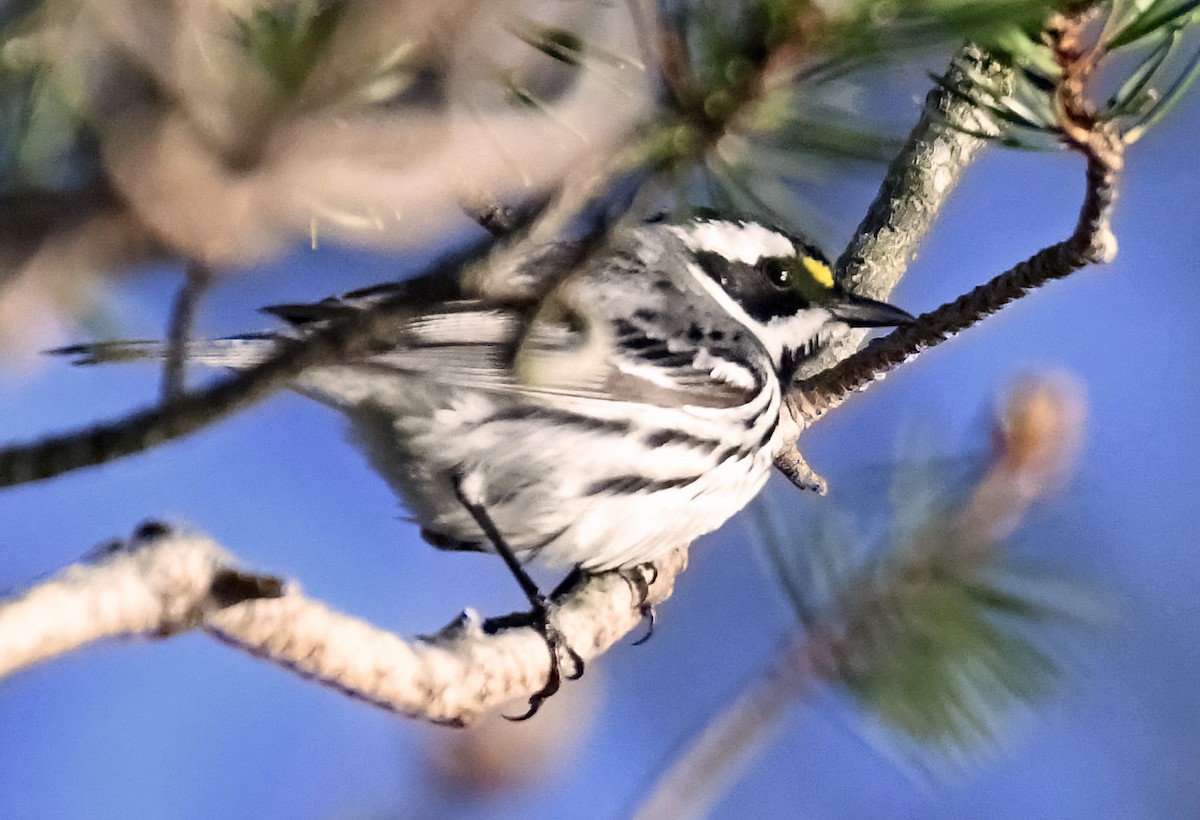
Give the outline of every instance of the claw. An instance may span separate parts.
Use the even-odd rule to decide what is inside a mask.
[[[645,579],[647,586],[651,586],[657,582],[659,574],[658,566],[651,562],[647,562],[637,566]],[[646,594],[648,595],[648,590]]]
[[[650,639],[650,635],[654,635],[654,623],[655,619],[654,604],[649,604],[646,599],[650,597],[650,588],[659,578],[659,568],[652,563],[647,562],[628,569],[620,570],[620,574],[629,586],[634,596],[638,601],[637,608],[646,622],[646,633],[634,642],[634,646],[640,646]]]
[[[539,690],[531,695],[528,702],[530,708],[524,713],[517,716],[504,715],[506,719],[514,722],[527,720],[537,713],[543,703],[560,689],[564,677],[568,680],[577,680],[584,674],[585,663],[581,655],[568,644],[564,636],[552,623],[546,602],[540,601],[529,614],[530,626],[538,631],[545,641],[550,654],[550,665],[546,684]],[[564,675],[560,658],[560,652],[570,659],[572,671]]]
[[[569,680],[578,680],[583,676],[586,664],[582,656],[567,643],[564,640],[558,645],[566,654],[570,660],[573,667],[573,671],[565,676]]]
[[[639,608],[640,614],[647,624],[645,634],[632,642],[632,645],[639,646],[647,642],[653,634],[656,622],[656,611],[654,605],[647,603],[643,603]]]
[[[620,575],[630,587],[632,593],[639,603],[639,605],[645,602],[649,594],[649,589],[653,581],[647,578],[648,573],[646,567],[653,565],[642,564],[618,570]]]
[[[656,612],[654,606],[647,602],[649,595],[650,587],[657,581],[658,573],[657,567],[652,563],[646,562],[621,571],[622,576],[630,586],[635,598],[639,601],[638,608],[643,618],[648,621],[646,633],[634,641],[633,645],[638,646],[644,644],[653,634],[656,618]]]

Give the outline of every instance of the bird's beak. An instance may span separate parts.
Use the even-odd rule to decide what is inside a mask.
[[[849,295],[842,298],[830,308],[834,318],[852,327],[862,328],[895,326],[908,324],[916,320],[907,312],[888,303],[854,295]]]

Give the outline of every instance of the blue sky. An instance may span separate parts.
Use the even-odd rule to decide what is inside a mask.
[[[1023,547],[1071,569],[1102,592],[1109,618],[1063,647],[1064,684],[1044,710],[1017,721],[1000,749],[931,779],[913,764],[870,743],[854,710],[827,693],[796,707],[768,751],[719,806],[717,816],[989,818],[1185,818],[1200,814],[1200,557],[1197,516],[1200,397],[1200,278],[1196,274],[1200,190],[1193,136],[1200,128],[1200,107],[1192,103],[1131,150],[1117,225],[1121,251],[1117,263],[1058,282],[917,361],[824,421],[806,440],[807,456],[834,482],[830,503],[869,504],[861,477],[879,473],[906,431],[928,426],[943,453],[965,456],[983,444],[988,408],[1015,373],[1058,368],[1078,375],[1089,391],[1089,433],[1071,490],[1020,534]],[[450,809],[427,778],[426,750],[445,733],[372,710],[194,634],[166,641],[109,643],[0,681],[0,815],[8,818],[292,818],[441,816]],[[24,585],[152,516],[183,522],[213,535],[252,567],[300,579],[309,594],[406,635],[435,630],[466,605],[492,614],[520,607],[520,594],[494,558],[439,553],[420,542],[390,493],[344,440],[340,421],[328,410],[284,393],[226,422],[154,453],[0,494],[0,589]],[[793,626],[745,524],[737,519],[693,549],[693,561],[648,645],[618,647],[590,670],[593,724],[559,768],[528,787],[497,798],[452,803],[463,817],[619,816],[658,766],[761,667]],[[894,300],[914,312],[934,306],[1067,234],[1082,190],[1081,162],[1070,155],[992,152],[970,172]],[[82,370],[51,362],[33,374],[0,374],[3,437],[12,441],[110,416],[153,399],[158,374],[136,367]],[[302,249],[284,261],[224,285],[205,303],[202,332],[221,335],[261,326],[258,304],[310,298],[378,281],[420,262]],[[158,270],[120,284],[113,296],[133,336],[157,335],[178,278]],[[875,184],[860,177],[827,203],[848,234]]]

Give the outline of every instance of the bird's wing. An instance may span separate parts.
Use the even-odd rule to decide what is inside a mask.
[[[532,395],[612,402],[619,401],[671,407],[685,406],[730,407],[746,404],[760,392],[767,374],[738,361],[727,348],[698,345],[694,340],[684,347],[672,339],[655,338],[643,323],[597,317],[580,323],[575,316],[547,316],[543,309],[535,315],[516,309],[491,307],[475,302],[459,302],[409,320],[401,344],[363,359],[361,364],[377,371],[382,368],[440,383]]]
[[[624,255],[620,273],[595,276],[582,269],[540,301],[498,305],[467,299],[446,301],[402,319],[403,331],[388,348],[356,361],[352,366],[402,373],[441,384],[580,400],[641,403],[664,407],[738,407],[756,398],[770,376],[767,356],[747,356],[745,346],[758,344],[748,333],[742,334],[741,350],[732,341],[743,328],[697,293],[683,293],[678,284],[645,265],[639,257]],[[300,328],[337,318],[394,295],[405,285],[368,289],[311,304],[274,306],[265,310]],[[726,332],[696,337],[694,329]]]

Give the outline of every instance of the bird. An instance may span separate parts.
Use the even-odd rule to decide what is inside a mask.
[[[890,304],[849,293],[835,282],[828,258],[804,236],[750,219],[704,214],[680,220],[655,219],[611,230],[599,248],[582,254],[569,243],[547,243],[516,264],[515,273],[536,284],[525,297],[454,294],[398,314],[385,335],[351,359],[312,367],[296,376],[291,388],[346,415],[352,439],[402,502],[428,542],[441,549],[498,552],[531,602],[531,619],[551,646],[551,681],[530,700],[530,715],[558,686],[560,637],[553,626],[545,598],[523,568],[530,561],[592,573],[641,567],[719,527],[750,502],[766,483],[782,439],[780,405],[797,369],[845,329],[895,326],[913,321],[908,313]],[[272,306],[262,309],[286,323],[281,330],[186,344],[187,360],[237,370],[265,361],[285,343],[413,288],[400,281],[310,303]],[[162,343],[104,342],[59,348],[81,364],[166,355]],[[565,647],[581,675],[582,660]]]

